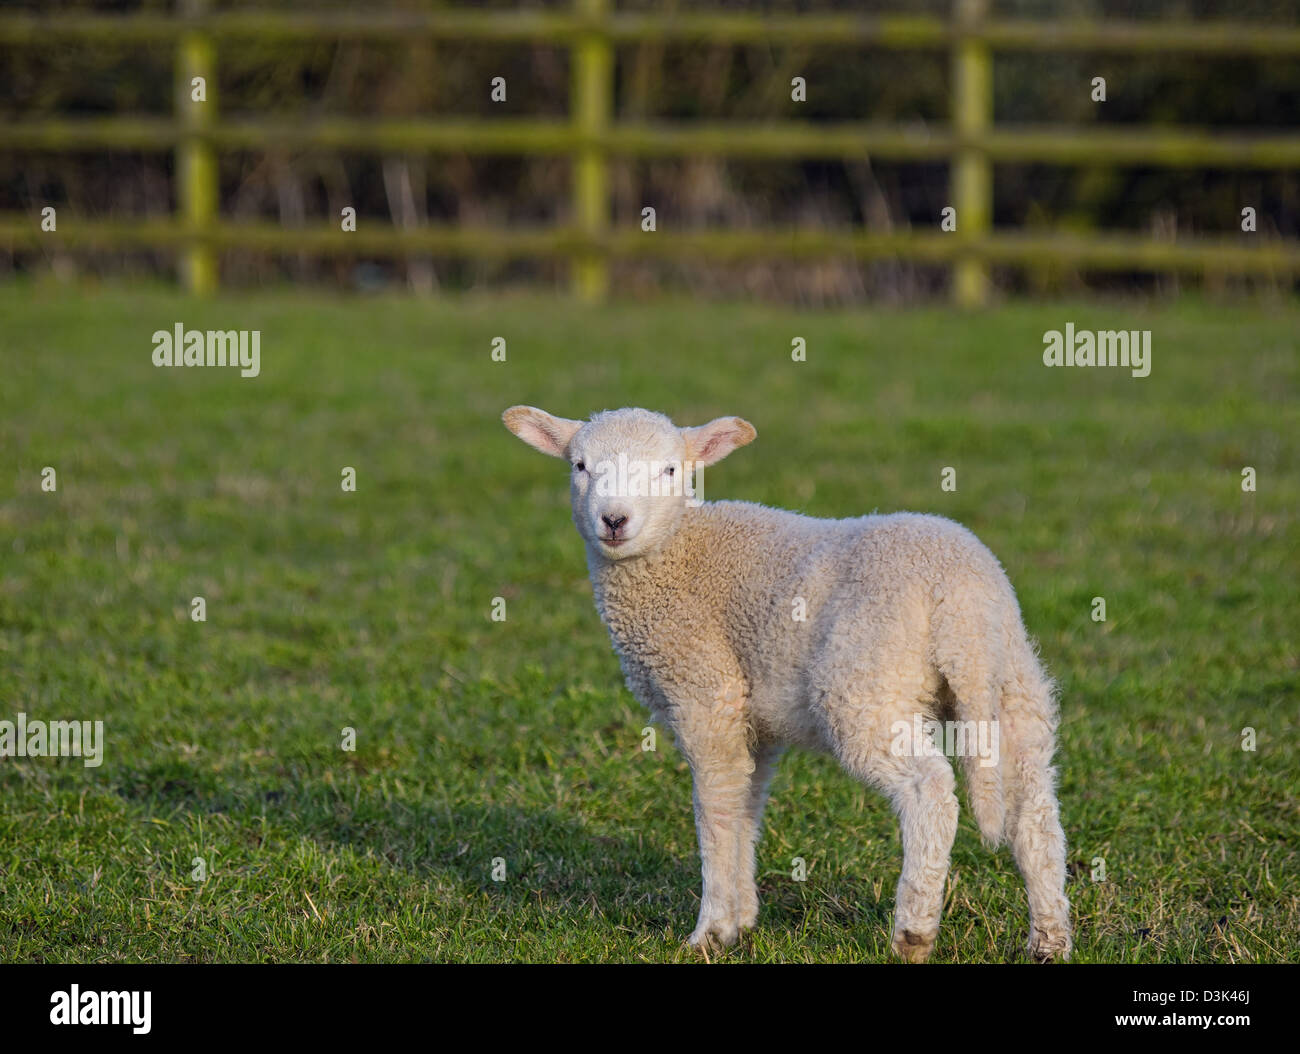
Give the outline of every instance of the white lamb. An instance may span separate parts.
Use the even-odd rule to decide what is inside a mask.
[[[852,775],[887,795],[899,817],[904,857],[896,898],[892,946],[905,960],[925,961],[936,941],[958,815],[954,773],[944,752],[900,746],[900,730],[937,718],[997,731],[995,764],[964,750],[967,796],[983,838],[991,847],[1007,840],[1026,883],[1030,912],[1029,953],[1038,959],[1068,958],[1072,944],[1065,887],[1065,848],[1051,766],[1057,717],[1053,688],[1025,631],[1014,591],[996,558],[968,529],[940,517],[904,513],[828,521],[743,502],[697,503],[681,484],[693,467],[711,465],[757,436],[751,424],[732,416],[682,430],[661,414],[637,408],[600,413],[584,423],[517,405],[503,414],[507,428],[538,451],[570,461],[573,518],[585,543],[595,597],[632,693],[671,729],[692,770],[704,889],[697,926],[688,940],[695,947],[731,944],[756,922],[755,850],[769,784],[781,751],[790,744],[832,752]]]

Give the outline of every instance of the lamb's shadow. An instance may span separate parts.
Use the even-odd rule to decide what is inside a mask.
[[[481,896],[510,909],[555,911],[583,925],[599,922],[639,933],[684,935],[693,927],[699,906],[700,873],[689,817],[683,818],[684,829],[665,840],[654,830],[610,833],[556,809],[526,809],[483,802],[464,802],[443,808],[393,797],[372,786],[330,789],[315,781],[232,787],[170,765],[155,769],[137,769],[114,783],[120,797],[153,803],[162,812],[225,813],[243,823],[260,814],[329,850],[344,847],[422,880],[441,879],[454,883],[465,896]],[[771,872],[759,874],[760,929],[794,932],[828,923],[848,929],[889,926],[893,898],[879,899],[868,880],[836,876],[805,883]]]
[[[686,834],[672,839],[681,851],[667,849],[652,830],[615,834],[589,827],[577,818],[553,809],[527,810],[474,802],[449,810],[432,809],[386,816],[354,817],[324,826],[313,837],[362,852],[380,852],[399,865],[456,881],[466,892],[488,895],[495,903],[523,907],[541,905],[588,925],[595,920],[647,934],[671,932],[681,939],[693,926],[699,909],[700,873],[691,820],[685,817]],[[871,880],[836,876],[801,883],[778,872],[759,874],[760,928],[792,933],[829,924],[850,931],[872,927],[886,933],[892,921],[892,897],[878,897]]]
[[[374,852],[421,875],[452,880],[468,894],[480,894],[499,904],[517,907],[542,906],[589,922],[598,917],[606,923],[647,931],[690,928],[699,904],[691,877],[698,864],[662,849],[648,831],[635,837],[607,834],[557,810],[512,808],[486,803],[462,803],[450,810],[418,809],[402,817],[354,816],[315,831],[313,837],[363,853]]]
[[[558,811],[514,809],[480,804],[411,816],[416,838],[424,837],[426,849],[415,869],[454,880],[468,893],[480,893],[496,903],[525,908],[541,905],[587,926],[596,921],[645,934],[673,933],[680,940],[693,928],[699,908],[700,883],[699,858],[691,838],[681,854],[667,850],[647,831],[631,836],[606,834]],[[870,880],[838,876],[802,883],[776,873],[759,875],[760,929],[791,933],[830,925],[850,932],[871,927],[884,934],[892,923],[892,897],[878,897]],[[411,827],[404,821],[397,826],[387,823],[343,824],[319,833],[335,844],[348,845],[362,853],[405,838],[404,858],[414,850]]]
[[[314,779],[228,784],[193,766],[172,762],[120,767],[111,780],[112,791],[124,800],[148,804],[157,815],[226,815],[245,825],[264,815],[272,825],[312,841],[328,851],[344,847],[422,880],[449,880],[466,896],[481,895],[500,905],[521,908],[541,904],[589,923],[594,918],[638,930],[688,932],[698,910],[698,859],[691,853],[679,855],[662,848],[653,830],[626,833],[602,831],[556,809],[521,809],[479,801],[457,802],[447,808],[387,794],[371,783],[329,787]]]

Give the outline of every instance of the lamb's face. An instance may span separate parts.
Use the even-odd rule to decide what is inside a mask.
[[[585,541],[608,559],[621,559],[650,552],[674,533],[688,501],[689,471],[685,436],[664,416],[640,410],[623,410],[600,415],[581,427],[569,443],[568,458],[571,464],[571,498],[574,522]]]
[[[715,462],[757,436],[752,426],[738,417],[720,418],[700,427],[679,429],[664,415],[636,408],[602,412],[586,423],[555,417],[533,407],[515,406],[502,415],[508,428],[532,447],[570,462],[572,518],[590,548],[609,560],[619,560],[652,552],[672,537],[693,497],[691,486],[695,469]]]

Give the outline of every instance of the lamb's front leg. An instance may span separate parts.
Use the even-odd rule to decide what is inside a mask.
[[[728,946],[736,941],[740,928],[742,882],[753,877],[742,875],[743,846],[750,832],[751,781],[755,766],[747,740],[744,692],[734,684],[725,685],[706,701],[681,706],[677,723],[677,739],[692,768],[694,809],[701,856],[703,884],[699,920],[688,942],[699,949],[714,944]]]
[[[698,923],[688,942],[695,948],[705,948],[715,943],[724,947],[735,943],[740,931],[740,887],[745,878],[741,873],[742,843],[746,832],[751,778],[747,756],[739,762],[727,751],[718,756],[693,762],[695,818],[701,856],[703,887]]]
[[[739,845],[738,923],[742,932],[755,926],[759,909],[756,879],[756,852],[762,829],[763,816],[770,785],[783,749],[776,744],[763,744],[756,749],[753,756],[755,768],[751,777],[749,794]]]

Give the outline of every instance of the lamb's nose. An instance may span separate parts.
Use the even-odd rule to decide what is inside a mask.
[[[625,515],[612,516],[604,515],[602,519],[612,533],[616,533],[623,524],[626,523],[628,517]]]

